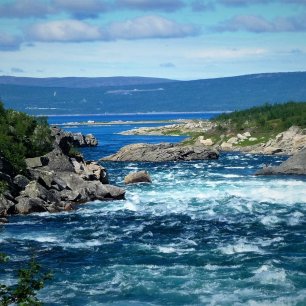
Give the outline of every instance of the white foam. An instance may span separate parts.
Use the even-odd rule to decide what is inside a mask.
[[[261,218],[260,222],[264,225],[268,226],[272,226],[277,224],[280,223],[281,219],[276,216],[270,215],[269,216],[265,216]]]
[[[220,250],[223,254],[230,255],[236,254],[239,253],[246,253],[250,252],[257,253],[263,253],[263,252],[257,245],[249,244],[242,242],[240,242],[234,245],[230,245],[223,247],[220,248]]]
[[[256,280],[263,284],[278,284],[286,282],[286,273],[284,269],[279,269],[274,267],[270,265],[263,265],[257,269],[253,272],[255,274],[252,280]]]

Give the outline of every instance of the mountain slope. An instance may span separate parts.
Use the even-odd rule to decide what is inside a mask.
[[[0,76],[0,84],[9,85],[35,86],[44,87],[56,87],[79,88],[85,88],[107,86],[118,86],[135,85],[152,84],[172,82],[174,80],[160,78],[140,77],[120,77],[122,76],[114,77],[81,77],[43,78],[20,77],[6,76]]]
[[[0,85],[0,96],[7,106],[33,114],[84,114],[105,113],[148,112],[184,112],[238,110],[262,104],[266,102],[273,103],[283,103],[291,100],[298,101],[306,101],[306,72],[262,74],[204,80],[172,82],[159,84],[136,85],[130,86],[108,86],[96,88],[75,88],[43,87],[8,85]]]

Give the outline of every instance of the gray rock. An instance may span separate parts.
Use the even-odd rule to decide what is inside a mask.
[[[288,175],[306,175],[306,148],[304,148],[304,149],[294,155],[280,165],[271,167],[266,167],[256,172],[255,175],[277,175],[281,174]]]
[[[27,167],[32,168],[37,168],[42,167],[48,164],[49,161],[47,157],[45,156],[39,156],[41,157],[28,158],[25,160],[26,162]]]
[[[47,167],[46,165],[45,169],[50,171],[51,170],[59,172],[65,171],[74,172],[74,167],[70,160],[68,156],[65,155],[62,151],[58,149],[54,149],[54,150],[47,154],[46,153],[46,157],[48,157],[49,161]]]
[[[216,159],[219,157],[219,153],[215,150],[209,149],[203,146],[185,146],[178,144],[163,143],[159,144],[134,144],[126,146],[120,149],[117,153],[107,157],[100,159],[106,161],[127,161],[150,162],[156,162],[179,161],[204,160],[209,159]]]
[[[125,199],[125,190],[119,187],[107,184],[102,186],[107,190],[108,194],[105,199],[113,199],[120,200]]]
[[[124,183],[127,184],[144,183],[152,183],[150,176],[147,171],[141,171],[137,172],[129,173],[124,179]]]
[[[36,198],[22,197],[18,197],[18,204],[15,205],[15,212],[18,214],[27,214],[37,212],[43,212],[47,211],[46,204],[42,199]]]
[[[26,187],[24,191],[21,192],[22,196],[32,198],[39,198],[46,202],[51,203],[59,203],[60,201],[60,196],[53,191],[49,191],[44,187],[41,185],[36,181],[31,181]]]
[[[15,204],[4,196],[5,195],[0,195],[0,217],[7,216],[12,208],[13,208]]]
[[[17,185],[21,190],[25,189],[25,187],[29,184],[30,180],[26,177],[24,175],[20,175],[20,174],[16,176],[15,176],[13,181],[15,185]]]

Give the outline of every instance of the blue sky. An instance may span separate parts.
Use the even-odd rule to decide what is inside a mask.
[[[306,0],[125,0],[0,0],[0,75],[43,77],[56,76],[145,76],[162,77],[185,80],[239,75],[255,73],[287,71],[306,71]]]

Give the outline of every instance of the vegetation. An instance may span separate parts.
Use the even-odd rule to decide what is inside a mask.
[[[40,289],[44,288],[45,281],[51,279],[52,277],[51,273],[42,272],[41,266],[33,258],[29,263],[27,267],[18,271],[18,281],[16,285],[8,286],[0,283],[0,305],[3,306],[11,305],[11,304],[24,306],[28,305],[35,306],[42,305],[42,302],[36,297],[37,293]],[[8,261],[9,258],[5,255],[0,253],[0,263],[4,263]]]
[[[24,113],[15,111],[10,109],[4,109],[2,101],[0,103],[0,152],[12,165],[17,172],[21,172],[25,170],[25,158],[38,156],[46,153],[51,150],[52,144],[52,139],[49,127],[46,118],[35,118]]]
[[[206,132],[192,131],[184,132],[176,130],[176,135],[185,135],[190,137],[182,143],[185,144],[193,144],[199,136],[203,136],[205,139],[210,138],[215,143],[225,141],[239,133],[250,132],[254,140],[250,140],[248,139],[240,142],[238,146],[247,146],[265,142],[279,133],[284,131],[294,125],[298,126],[302,128],[306,128],[306,103],[289,102],[285,104],[268,104],[258,107],[254,107],[246,110],[233,112],[226,114],[222,114],[212,120],[216,125],[214,128]],[[173,131],[167,131],[166,134],[171,135]]]
[[[227,114],[222,114],[213,120],[218,123],[221,129],[226,129],[229,125],[232,130],[239,132],[246,130],[255,129],[259,132],[264,133],[268,133],[272,131],[277,133],[285,130],[289,128],[293,125],[297,125],[305,129],[306,125],[306,103],[304,102],[298,103],[294,102],[290,102],[285,104],[266,104],[259,107],[255,107],[241,111],[237,111]]]
[[[4,193],[6,190],[7,192],[8,187],[8,183],[6,181],[0,180],[0,195]],[[1,261],[1,256],[0,259]]]

